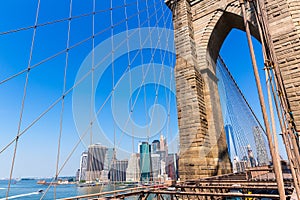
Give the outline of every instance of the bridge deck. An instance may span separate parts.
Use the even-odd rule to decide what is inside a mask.
[[[266,176],[270,179],[257,179],[257,177],[252,179],[244,173],[239,173],[237,174],[227,174],[219,176],[211,177],[204,179],[184,181],[185,182],[179,182],[174,185],[164,185],[146,186],[100,193],[67,198],[63,200],[91,199],[124,199],[128,197],[138,197],[136,198],[146,200],[150,195],[152,199],[163,199],[167,197],[171,199],[200,199],[208,197],[219,199],[226,197],[261,198],[279,199],[278,191],[276,180],[271,177],[273,176]],[[292,181],[289,177],[284,180],[286,195],[289,196],[293,193]],[[271,169],[267,170],[263,170],[267,173],[270,173]],[[258,172],[252,169],[249,173]]]

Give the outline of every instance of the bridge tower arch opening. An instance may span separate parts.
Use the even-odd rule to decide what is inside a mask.
[[[195,179],[217,175],[231,172],[232,168],[228,153],[218,89],[218,80],[216,76],[216,64],[219,53],[223,43],[227,36],[233,28],[239,29],[245,31],[243,19],[239,1],[209,1],[187,0],[178,0],[171,4],[173,15],[177,59],[175,71],[177,91],[178,123],[179,127],[180,137],[179,174],[181,180]],[[247,18],[251,23],[250,27],[252,35],[259,40],[259,35],[253,11],[249,8],[247,11]]]

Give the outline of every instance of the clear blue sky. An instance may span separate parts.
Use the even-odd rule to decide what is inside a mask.
[[[61,103],[57,105],[22,136],[19,141],[14,173],[13,177],[42,176],[53,176],[55,172],[57,145],[59,130]],[[27,127],[41,113],[62,94],[63,86],[65,59],[65,54],[61,54],[55,58],[35,68],[30,71],[29,80],[21,130]],[[240,87],[257,114],[260,112],[248,49],[245,37],[245,33],[235,30],[227,38],[221,50],[221,54]],[[0,150],[16,136],[25,79],[25,73],[0,86]],[[30,29],[0,36],[0,81],[26,68],[28,64],[33,29]],[[35,64],[48,57],[66,48],[68,21],[37,27],[31,65]],[[7,31],[30,26],[34,24],[37,1],[10,0],[1,3],[0,12],[0,32]],[[142,27],[152,26],[164,13],[165,19],[160,20],[158,26],[163,27],[164,22],[171,28],[170,12],[157,0],[148,5],[143,0],[137,5],[135,0],[125,0],[128,5],[127,16],[132,16],[128,22],[129,29],[135,28],[155,12],[149,23],[143,23]],[[60,166],[67,157],[78,140],[78,133],[73,119],[72,106],[72,92],[65,99],[65,108],[63,125],[61,159]],[[99,12],[95,18],[95,33],[105,30],[95,38],[95,46],[112,35],[124,31],[127,26],[124,22],[115,27],[111,33],[110,1],[97,0],[95,11],[103,10],[107,12]],[[65,18],[69,16],[69,1],[54,1],[41,0],[38,24]],[[81,64],[92,48],[92,39],[69,51],[69,62],[67,76],[66,89],[71,88],[74,83]],[[131,137],[123,133],[113,124],[110,102],[98,116],[98,121],[112,142],[116,131],[116,138],[122,138],[116,145],[131,151]],[[145,125],[150,120],[146,114],[155,100],[156,85],[150,85],[140,91],[136,106],[138,112],[134,112],[132,118],[141,126]],[[92,35],[92,14],[71,20],[70,47]],[[177,119],[175,104],[175,94],[166,93],[165,88],[160,88],[157,102],[165,106],[169,105],[165,97],[170,97],[171,106],[170,113],[170,124],[163,129],[163,134],[171,138],[176,138],[177,130]],[[112,88],[112,67],[111,65],[97,85],[95,109],[99,109]],[[86,144],[89,139],[85,139],[78,147],[60,175],[74,175],[79,165],[80,153],[86,149]],[[93,11],[92,0],[73,0],[73,9],[72,16],[79,16]],[[0,155],[1,168],[0,173],[0,178],[9,176],[13,145]],[[124,5],[124,0],[113,0],[113,19],[114,23],[121,21],[126,17]],[[128,60],[126,54],[114,63],[120,68],[114,71],[115,76],[114,85],[124,72],[127,66],[122,66],[122,62]],[[131,65],[138,66],[143,60],[144,64],[151,59],[151,50],[145,50],[145,56],[139,55]],[[167,54],[166,64],[174,64],[174,59],[171,54]],[[258,56],[260,72],[263,73],[262,59],[260,53]],[[255,46],[258,52],[261,45],[255,40]],[[130,59],[134,59],[134,53],[130,55]],[[149,140],[155,139],[160,135],[156,135]],[[132,97],[138,96],[137,90]],[[149,12],[143,10],[148,6]],[[157,54],[164,55],[160,50]],[[135,144],[141,139],[135,139]],[[140,12],[139,18],[135,13]],[[147,91],[146,97],[143,91]]]

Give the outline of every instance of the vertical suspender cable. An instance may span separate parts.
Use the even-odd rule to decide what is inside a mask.
[[[131,66],[130,52],[129,39],[129,33],[128,35],[129,28],[128,21],[127,6],[127,2],[128,1],[124,0],[124,11],[126,22],[126,37],[127,55],[128,66],[129,76],[129,91],[131,95],[132,93],[132,83]],[[134,133],[134,126],[130,126],[132,127],[131,132],[132,152],[130,156],[130,159],[132,155],[133,157],[134,158],[135,158],[134,153],[134,146],[135,142]],[[130,99],[130,115],[132,118],[133,114],[133,102],[131,97]],[[133,177],[134,181],[137,181],[134,179],[138,176],[136,174],[139,172],[131,172]],[[134,162],[135,164],[136,162],[137,158]]]
[[[262,111],[264,121],[266,129],[266,132],[270,148],[275,174],[276,180],[277,182],[280,199],[286,199],[283,180],[281,166],[278,154],[276,154],[276,153],[273,142],[272,141],[272,137],[271,133],[267,114],[263,95],[258,69],[256,62],[255,55],[251,38],[251,35],[249,26],[246,14],[245,4],[245,0],[240,0],[240,4],[242,11],[247,38],[252,64],[259,96],[260,103]]]
[[[59,131],[58,144],[57,157],[56,164],[55,181],[59,180],[58,179],[58,174],[60,157],[61,141],[63,125],[64,108],[65,104],[65,99],[66,83],[67,71],[69,63],[69,55],[70,37],[71,22],[72,14],[72,0],[70,0],[69,7],[69,15],[68,28],[66,46],[66,55],[65,59],[64,78],[62,94],[61,110],[60,117],[60,127]],[[56,199],[56,185],[54,185],[54,199]]]
[[[143,78],[145,78],[144,63],[144,59],[143,55],[142,50],[143,45],[142,44],[140,28],[141,28],[141,22],[140,15],[137,16],[139,32],[139,37],[140,49],[139,49],[141,57],[142,70],[143,74]],[[139,180],[142,181],[142,170],[144,166],[144,164],[145,159],[142,159],[142,154],[140,154],[140,175]],[[144,104],[145,114],[146,112],[146,103],[145,88],[144,90]],[[140,12],[139,3],[137,0],[137,9],[138,13]],[[146,121],[148,121],[148,117],[146,114]],[[139,96],[137,96],[134,103],[135,103],[138,97]],[[142,161],[143,163],[141,163],[141,159]],[[143,86],[144,88],[146,87],[144,86]],[[150,32],[149,34],[151,34]]]
[[[112,97],[111,95],[112,101],[112,109],[111,107],[113,114],[115,111],[114,103],[115,99],[115,92],[114,94],[115,88],[115,64],[114,57],[115,49],[114,44],[115,46],[114,37],[114,28],[113,9],[113,0],[110,0],[111,11],[110,12],[111,31],[111,50],[112,48],[111,56],[112,74]],[[113,157],[112,162],[113,168],[116,167],[117,167],[116,160],[116,123],[114,119],[113,124],[113,138],[114,136],[113,143]],[[113,188],[114,186],[114,192],[116,189],[116,185],[114,181]],[[117,172],[117,169],[113,169],[113,172]],[[114,173],[113,177],[116,178],[116,177]]]
[[[63,93],[61,97],[57,100],[45,111],[31,124],[23,131],[18,131],[20,134],[17,135],[16,139],[12,140],[15,141],[17,143],[20,136],[24,133],[31,127],[42,117],[57,104],[60,100],[64,101],[65,96],[71,92],[76,86],[79,83],[76,83],[71,89]],[[46,59],[45,62],[55,57],[60,54],[60,52],[56,54]],[[77,46],[77,44],[73,46],[62,51],[61,52],[66,52],[67,55],[69,50],[70,49],[74,47]],[[65,162],[59,171],[58,169],[56,175],[57,177],[59,173],[60,173],[62,168],[65,166]],[[26,74],[29,74],[30,69],[34,68],[35,67],[30,67],[30,65],[27,66],[29,66],[27,70],[29,72]],[[39,26],[34,26],[34,33],[35,35],[36,28]],[[81,42],[79,43],[81,43],[85,42],[89,40],[89,38],[87,38],[87,39]],[[94,122],[96,115],[92,120],[91,118],[91,122]],[[92,39],[94,40],[94,38],[95,34],[93,33]],[[34,40],[34,36],[32,42],[32,48],[33,46]],[[24,100],[23,102],[25,102],[25,96],[27,95],[24,95]],[[67,20],[71,21],[71,17]],[[93,12],[93,16],[95,13],[96,12]],[[28,80],[28,78],[26,81],[27,84]],[[32,54],[32,49],[31,51],[31,56]],[[41,63],[42,64],[44,61],[41,62]],[[36,66],[38,65],[34,65],[32,66]],[[25,90],[27,87],[26,85]],[[67,161],[69,158],[68,156]],[[87,75],[89,74],[88,72]],[[24,105],[23,103],[21,104]],[[100,110],[103,108],[99,109]],[[21,106],[23,107],[25,106]],[[57,151],[59,152],[59,150]],[[59,153],[57,154],[59,155]],[[31,58],[30,59],[31,61]],[[23,111],[23,108],[22,109]],[[21,123],[20,124],[21,126]],[[15,148],[16,150],[16,147]],[[72,152],[73,154],[73,151]]]
[[[268,55],[270,60],[269,65],[273,63],[275,70],[275,83],[276,87],[279,91],[279,98],[282,108],[280,110],[275,94],[275,90],[272,84],[272,90],[279,120],[282,132],[282,136],[290,163],[291,170],[293,178],[294,184],[298,198],[300,198],[300,189],[299,182],[300,184],[299,169],[300,165],[299,160],[299,152],[298,145],[296,141],[296,136],[293,134],[292,129],[293,128],[289,118],[291,117],[287,109],[288,103],[286,98],[284,94],[286,94],[281,77],[281,75],[277,64],[276,57],[274,53],[273,45],[270,36],[268,32],[268,28],[267,23],[264,23],[266,20],[264,4],[261,4],[258,0],[258,10],[262,25],[260,27],[264,32],[266,37],[264,41],[267,43],[268,49],[266,48],[263,50],[269,50]],[[284,126],[282,120],[284,117],[282,110],[283,110],[285,114],[285,118],[287,122],[287,130]],[[271,76],[271,71],[268,71],[269,76]],[[275,59],[275,62],[272,60]],[[284,92],[280,91],[284,90]],[[267,54],[267,52],[264,53]]]
[[[274,95],[274,89],[272,83],[272,77],[270,71],[269,73],[270,68],[269,67],[271,66],[265,66],[265,72],[268,96],[269,105],[271,118],[272,122],[272,129],[274,136],[274,142],[277,146],[278,142],[276,132],[273,108],[273,104],[271,94],[271,88]],[[299,178],[295,168],[296,167],[293,160],[293,156],[290,149],[290,146],[287,140],[286,135],[285,133],[282,133],[283,139],[284,144],[285,144],[288,157],[290,164],[290,166],[294,183],[294,187],[295,187],[298,198],[300,197]],[[265,61],[265,65],[268,65],[267,59],[268,60],[265,43],[265,39],[263,34],[262,29],[259,18],[258,17],[257,12],[255,12],[255,15],[259,31],[262,46],[263,56]],[[285,132],[282,121],[278,104],[276,97],[277,96],[273,96],[276,107],[276,109],[278,116],[280,124],[281,130],[283,132]],[[277,147],[277,154],[279,153]],[[255,7],[254,3],[253,4]]]
[[[268,23],[264,23],[262,27],[266,36],[266,41],[268,45],[269,49],[269,53],[271,58],[271,62],[274,66],[274,69],[275,81],[279,94],[280,101],[283,108],[286,120],[287,130],[288,131],[282,133],[285,134],[291,138],[293,149],[290,150],[295,154],[295,162],[297,162],[299,167],[300,165],[300,155],[299,138],[294,122],[290,107],[287,96],[282,77],[279,67],[273,44],[269,31]],[[258,0],[259,6],[261,10],[261,14],[262,22],[267,22],[267,16],[266,12],[265,5],[259,1]]]
[[[92,94],[91,92],[91,97],[90,102],[91,100],[90,115],[90,121],[91,119],[90,126],[90,144],[93,144],[93,125],[92,121],[94,116],[94,100],[95,96],[94,89],[94,79],[95,61],[95,0],[93,0],[92,11],[93,12],[92,17],[92,58],[91,63],[92,61],[91,70],[91,88]]]
[[[26,78],[24,86],[23,95],[20,113],[19,121],[18,125],[18,129],[16,137],[14,150],[11,167],[9,179],[8,183],[8,187],[6,193],[6,199],[8,199],[11,183],[13,172],[15,161],[18,143],[19,138],[21,130],[22,119],[23,117],[24,107],[27,91],[27,90],[29,75],[31,67],[31,63],[32,59],[33,51],[35,40],[36,33],[38,20],[40,8],[40,0],[39,0],[37,6],[35,20],[35,26],[34,26],[32,38],[31,43],[30,52],[27,69]]]
[[[94,112],[95,100],[94,102],[95,96],[95,92],[94,87],[95,87],[94,83],[94,79],[95,61],[95,23],[95,0],[93,0],[92,5],[92,10],[93,14],[92,15],[92,57],[91,76],[91,95],[90,99],[91,103],[90,110],[90,145],[93,145],[93,121],[96,116],[94,116]],[[91,153],[94,154],[96,153],[92,149]],[[98,155],[92,155],[93,158]],[[99,174],[96,175],[99,176]],[[93,176],[94,178],[94,175]]]

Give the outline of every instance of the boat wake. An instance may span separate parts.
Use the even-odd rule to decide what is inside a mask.
[[[13,199],[14,199],[23,197],[28,196],[40,194],[39,192],[30,192],[32,193],[28,193],[16,195],[11,196],[6,199]],[[5,199],[7,198],[0,198],[0,200],[7,200]]]

